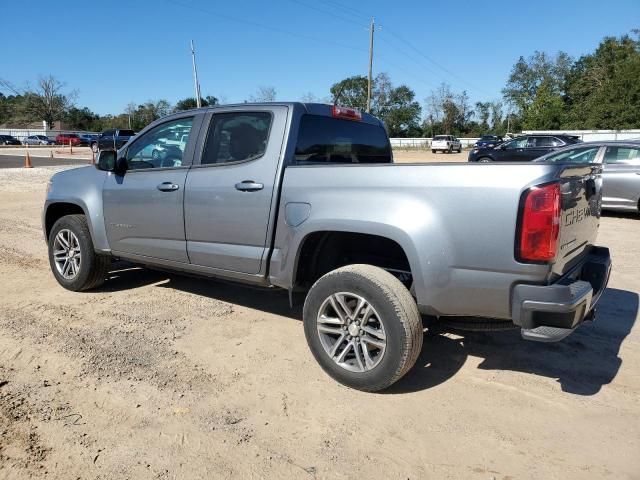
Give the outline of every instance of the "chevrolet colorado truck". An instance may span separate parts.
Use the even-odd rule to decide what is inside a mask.
[[[108,277],[111,260],[116,257],[144,266],[288,290],[306,293],[303,310],[304,333],[310,350],[323,369],[336,380],[352,388],[373,392],[391,386],[413,366],[423,346],[423,320],[453,322],[473,328],[519,327],[525,340],[559,341],[594,314],[597,301],[607,285],[611,263],[607,248],[595,246],[601,207],[601,166],[545,164],[394,164],[390,142],[380,120],[351,108],[318,104],[272,103],[217,106],[177,113],[152,123],[119,150],[102,150],[95,165],[56,173],[49,182],[42,216],[52,273],[62,287],[74,291],[98,288]],[[167,150],[168,139],[182,139]],[[152,155],[161,146],[164,155]]]

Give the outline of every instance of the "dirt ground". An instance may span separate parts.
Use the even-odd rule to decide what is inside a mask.
[[[342,387],[323,373],[306,347],[303,333],[300,302],[290,311],[286,294],[155,272],[116,264],[104,288],[88,293],[71,293],[59,287],[50,273],[39,222],[45,183],[54,168],[0,169],[0,378],[0,478],[126,479],[248,478],[509,479],[640,479],[640,335],[637,323],[640,282],[640,217],[609,215],[602,218],[599,242],[611,248],[615,267],[596,322],[584,326],[560,344],[522,342],[517,331],[491,333],[427,335],[416,367],[387,393],[367,394]]]
[[[433,153],[429,150],[415,149],[405,149],[401,150],[393,150],[394,161],[398,163],[408,163],[431,162],[467,162],[469,150],[464,150],[460,153]]]

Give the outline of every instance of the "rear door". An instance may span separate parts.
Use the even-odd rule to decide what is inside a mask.
[[[522,161],[527,160],[525,151],[528,144],[528,137],[522,137],[511,140],[505,143],[495,150],[495,155],[494,153],[495,160],[506,161]]]
[[[551,151],[557,147],[553,137],[547,136],[531,136],[522,155],[522,160],[533,160],[542,156]]]
[[[267,234],[277,172],[282,150],[288,111],[287,106],[258,106],[251,109],[218,109],[209,114],[210,120],[204,136],[203,153],[197,164],[192,167],[186,181],[185,208],[185,224],[187,247],[190,262],[196,265],[245,274],[258,274],[263,270],[264,258],[268,243]]]
[[[603,191],[603,206],[610,208],[616,208],[634,210],[639,208],[638,201],[640,194],[640,148],[629,146],[607,146],[604,154]]]
[[[184,226],[183,204],[187,172],[192,160],[196,136],[203,114],[173,118],[147,131],[133,142],[124,153],[127,159],[128,169],[124,175],[108,174],[103,187],[103,203],[105,223],[109,244],[114,253],[122,256],[133,255],[176,262],[188,263]],[[163,144],[167,138],[172,138],[176,131],[191,133],[184,152],[174,148],[169,154],[154,158],[151,153],[157,145]]]

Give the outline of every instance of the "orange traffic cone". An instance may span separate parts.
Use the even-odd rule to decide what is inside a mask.
[[[30,155],[28,150],[27,149],[25,157],[25,161],[24,168],[33,168],[31,161]]]

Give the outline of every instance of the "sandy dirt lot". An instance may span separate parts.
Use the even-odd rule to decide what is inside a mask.
[[[638,293],[640,289],[640,218],[612,215],[602,218],[599,242],[612,248],[615,265],[610,285],[601,302],[598,319],[557,345],[522,342],[517,331],[491,333],[427,335],[417,366],[387,393],[367,394],[343,388],[323,373],[306,347],[301,321],[301,301],[290,311],[286,294],[155,272],[116,263],[104,288],[88,293],[71,293],[59,287],[50,273],[40,226],[40,214],[46,180],[55,169],[0,170],[0,386],[0,478],[126,479],[246,478],[511,479],[628,479],[640,477],[640,340],[638,321]]]
[[[411,163],[434,162],[467,162],[469,151],[464,149],[461,153],[433,153],[429,150],[415,149],[404,149],[402,150],[394,150],[393,153],[395,162],[400,163]]]

